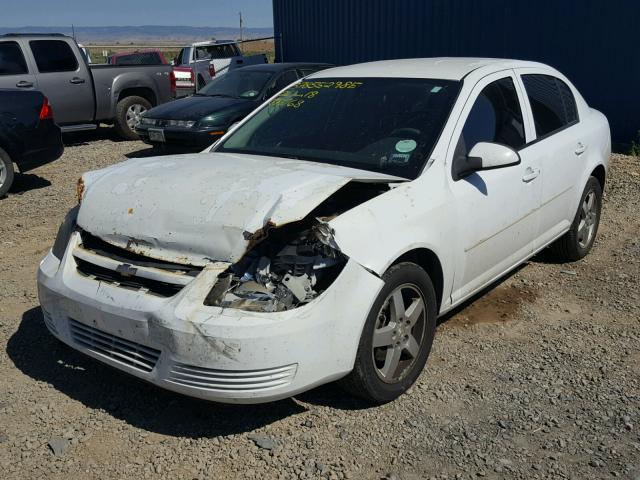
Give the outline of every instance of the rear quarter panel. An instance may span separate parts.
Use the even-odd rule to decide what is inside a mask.
[[[115,108],[122,92],[127,89],[136,88],[144,88],[153,92],[157,105],[171,100],[171,91],[169,75],[172,69],[171,65],[149,65],[129,66],[107,65],[92,65],[90,68],[94,79],[96,102],[96,120],[111,120],[115,115]]]

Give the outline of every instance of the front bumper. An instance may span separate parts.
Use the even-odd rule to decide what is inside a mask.
[[[211,134],[210,132],[226,131],[226,127],[186,128],[162,127],[150,127],[153,128],[162,129],[164,133],[165,142],[157,142],[149,140],[149,126],[145,125],[137,125],[136,132],[142,141],[148,144],[154,145],[178,146],[197,150],[201,150],[210,146],[224,134]]]
[[[71,249],[78,239],[75,234],[61,263],[50,253],[42,260],[38,273],[38,290],[46,325],[53,335],[75,349],[114,367],[169,390],[204,399],[228,403],[260,403],[284,398],[339,378],[352,370],[362,329],[371,305],[383,285],[381,280],[353,261],[349,261],[333,285],[314,301],[294,310],[275,313],[253,312],[204,306],[203,301],[222,268],[218,263],[206,269],[175,296],[166,298],[129,290],[79,275]]]

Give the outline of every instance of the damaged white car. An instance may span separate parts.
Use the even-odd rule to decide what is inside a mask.
[[[205,153],[134,160],[83,175],[78,190],[80,203],[65,219],[52,250],[41,263],[38,275],[39,293],[46,326],[58,339],[98,360],[167,389],[210,400],[243,403],[272,401],[339,379],[352,392],[378,404],[395,399],[415,382],[428,358],[438,318],[549,244],[566,260],[578,260],[592,248],[597,231],[610,148],[607,118],[588,106],[572,84],[556,70],[538,63],[483,59],[418,59],[369,63],[322,71],[288,88],[243,121]]]

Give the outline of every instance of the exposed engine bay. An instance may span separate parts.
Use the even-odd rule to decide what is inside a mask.
[[[228,271],[221,275],[205,300],[205,305],[254,311],[272,312],[292,309],[310,302],[330,286],[345,266],[347,259],[333,240],[331,228],[327,222],[345,211],[390,189],[387,184],[355,183],[348,184],[318,207],[304,220],[278,227],[268,223],[261,231],[247,234],[257,242],[240,261],[230,267]]]

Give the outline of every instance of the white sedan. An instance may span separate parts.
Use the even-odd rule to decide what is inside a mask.
[[[589,106],[568,79],[547,65],[513,60],[446,58],[373,62],[321,71],[286,89],[231,130],[205,153],[132,160],[84,175],[78,183],[79,205],[66,216],[52,250],[42,261],[38,275],[39,295],[46,325],[55,337],[91,357],[162,387],[196,397],[224,402],[252,403],[281,399],[337,379],[351,392],[377,404],[391,401],[408,389],[423,371],[434,337],[438,318],[549,245],[562,260],[577,261],[591,250],[598,227],[610,149],[610,134],[606,117]]]

